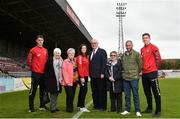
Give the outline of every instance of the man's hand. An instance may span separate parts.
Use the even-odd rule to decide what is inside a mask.
[[[142,76],[142,71],[138,74],[141,76]]]
[[[102,80],[104,78],[104,74],[101,74],[100,77]]]

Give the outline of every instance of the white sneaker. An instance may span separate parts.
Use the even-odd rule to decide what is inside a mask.
[[[41,111],[45,111],[47,109],[43,108],[40,107],[39,110]]]
[[[83,108],[78,109],[82,112],[90,112],[87,108],[83,107],[85,108]]]
[[[142,116],[140,112],[136,112],[136,116],[139,117],[141,117]]]
[[[131,112],[125,111],[120,114],[124,115],[131,114],[129,113]]]

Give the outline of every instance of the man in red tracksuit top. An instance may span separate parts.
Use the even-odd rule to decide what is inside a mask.
[[[142,71],[142,82],[144,90],[144,91],[147,101],[148,106],[145,111],[142,112],[145,113],[152,113],[152,98],[151,87],[155,98],[156,108],[154,115],[155,116],[160,116],[161,114],[161,99],[159,86],[158,79],[158,68],[160,67],[161,59],[160,53],[158,48],[154,45],[150,43],[150,35],[149,33],[145,33],[142,35],[143,43],[144,41],[144,46],[141,50],[142,60],[143,64]]]
[[[48,55],[48,51],[43,46],[44,39],[42,35],[38,35],[36,39],[37,45],[38,46],[33,47],[30,51],[27,58],[26,62],[27,64],[30,68],[32,72],[31,75],[31,88],[29,94],[29,112],[34,112],[34,99],[38,85],[40,85],[40,106],[39,110],[44,110],[45,108],[45,104],[43,104],[44,88],[44,81],[43,76],[46,60],[47,62]]]

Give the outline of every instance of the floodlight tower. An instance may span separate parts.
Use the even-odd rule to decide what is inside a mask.
[[[126,11],[125,13],[127,3],[117,3],[116,9],[117,9],[116,13],[116,17],[118,17],[119,24],[118,39],[118,54],[120,55],[124,53],[124,42],[123,27],[123,19],[126,15]]]

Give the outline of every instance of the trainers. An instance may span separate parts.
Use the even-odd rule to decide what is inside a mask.
[[[140,112],[136,112],[136,116],[139,117],[141,117],[142,116]]]
[[[43,106],[39,107],[39,110],[42,111],[48,110],[49,109],[45,106],[41,107]]]
[[[33,109],[29,109],[28,113],[29,112],[35,112],[35,110]]]
[[[40,107],[39,109],[40,111],[44,111],[47,110],[43,107]]]
[[[85,108],[79,108],[79,111],[84,112],[90,112],[87,108],[83,107]]]
[[[121,113],[121,115],[125,115],[130,114],[130,113],[131,112],[125,111]]]

